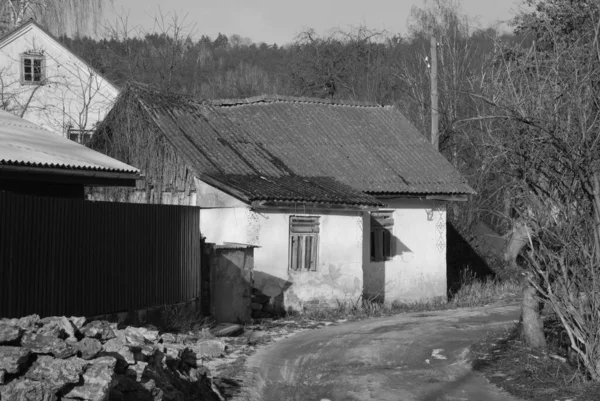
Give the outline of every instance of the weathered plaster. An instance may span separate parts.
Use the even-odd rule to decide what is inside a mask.
[[[395,256],[390,260],[383,262],[371,262],[368,243],[363,246],[365,271],[364,269],[365,293],[366,297],[383,298],[387,303],[398,302],[409,302],[446,296],[446,212],[444,203],[429,200],[409,199],[389,200],[385,200],[394,210],[393,216],[394,220],[393,236],[395,240]],[[365,236],[370,232],[370,221],[368,213],[365,213],[363,222]]]
[[[299,310],[319,302],[329,303],[359,299],[363,292],[368,297],[376,297],[387,302],[408,302],[446,296],[445,205],[439,202],[415,199],[384,200],[393,210],[394,226],[395,256],[387,262],[370,262],[370,220],[368,212],[347,212],[324,210],[306,210],[254,211],[244,204],[236,206],[225,194],[218,194],[217,198],[225,199],[231,207],[203,209],[201,213],[201,228],[208,241],[217,243],[234,242],[256,245],[253,279],[253,286],[266,295],[280,299],[281,307]],[[318,267],[316,272],[294,272],[288,270],[289,218],[293,215],[320,215],[320,230]]]

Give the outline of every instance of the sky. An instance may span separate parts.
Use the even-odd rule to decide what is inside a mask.
[[[145,31],[152,30],[155,18],[162,13],[168,23],[174,15],[197,36],[207,35],[214,39],[220,32],[228,36],[235,34],[251,39],[255,43],[264,42],[268,44],[276,43],[282,45],[292,42],[297,34],[308,28],[312,28],[321,35],[335,28],[346,29],[353,26],[365,25],[368,29],[385,30],[392,34],[399,33],[404,35],[407,31],[407,21],[412,5],[423,6],[423,0],[229,0],[114,0],[115,11],[108,15],[109,24],[114,24],[118,17],[121,21],[126,18],[128,27],[141,26]],[[521,2],[517,0],[462,0],[463,11],[470,16],[476,18],[481,26],[493,25],[500,21],[509,20]]]

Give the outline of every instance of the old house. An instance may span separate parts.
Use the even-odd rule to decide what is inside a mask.
[[[84,199],[84,186],[135,186],[140,170],[55,134],[8,112],[0,110],[0,191],[29,195],[75,199]]]
[[[387,302],[416,300],[446,296],[446,202],[465,199],[473,191],[450,163],[433,148],[396,107],[345,101],[274,96],[261,96],[248,99],[198,102],[179,96],[157,92],[142,85],[128,85],[90,143],[92,147],[140,168],[145,174],[145,183],[124,196],[127,201],[197,205],[201,207],[201,229],[208,242],[247,244],[255,246],[252,286],[269,299],[271,307],[301,309],[316,303],[355,300],[363,297]]]
[[[97,122],[103,119],[118,94],[118,88],[103,77],[82,59],[68,49],[32,19],[0,38],[0,74],[2,78],[0,89],[1,108],[24,118],[51,131],[81,143],[88,139]]]

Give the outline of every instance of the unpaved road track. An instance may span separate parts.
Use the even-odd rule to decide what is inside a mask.
[[[235,400],[260,401],[309,401],[313,400],[350,401],[356,400],[431,401],[514,401],[515,399],[487,382],[481,375],[471,371],[464,359],[469,346],[492,333],[500,333],[513,325],[519,316],[518,307],[513,305],[463,309],[448,311],[406,314],[347,323],[298,334],[260,350],[248,359],[245,385]]]

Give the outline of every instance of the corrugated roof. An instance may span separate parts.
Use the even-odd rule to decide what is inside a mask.
[[[46,168],[102,171],[107,172],[140,174],[138,169],[58,135],[8,112],[0,110],[0,165],[24,166]]]
[[[396,107],[365,103],[336,101],[327,99],[296,98],[271,95],[239,100],[223,100],[199,103],[187,98],[156,92],[142,85],[130,85],[125,91],[133,91],[166,137],[202,178],[242,199],[313,201],[352,204],[375,204],[376,200],[367,194],[465,194],[474,193],[464,179],[443,156],[436,151]]]

